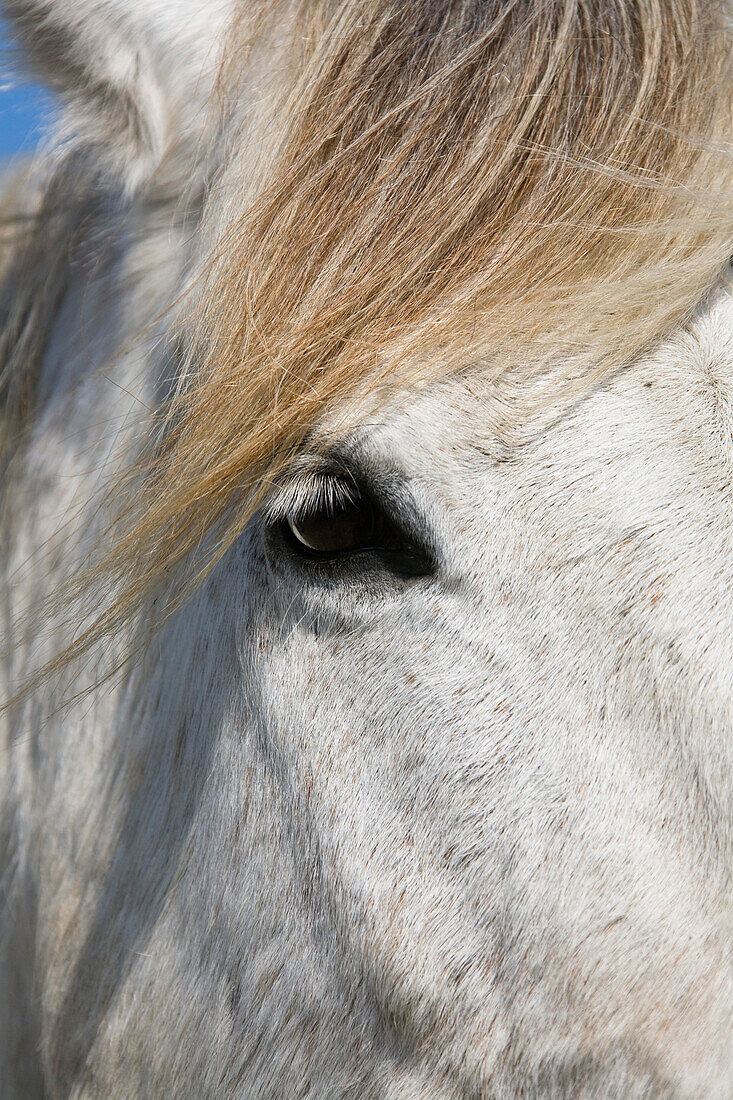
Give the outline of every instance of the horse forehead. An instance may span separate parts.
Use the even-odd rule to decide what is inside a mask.
[[[522,482],[536,491],[566,482],[617,479],[621,467],[635,477],[643,470],[645,483],[658,482],[672,491],[697,478],[705,488],[733,480],[733,297],[726,290],[719,293],[689,326],[672,336],[653,352],[602,383],[579,390],[564,383],[560,373],[533,377],[519,364],[495,378],[479,369],[464,377],[447,380],[404,395],[362,434],[367,451],[402,470],[411,481],[454,494],[475,493],[478,481]],[[623,494],[624,479],[620,480],[613,495]]]

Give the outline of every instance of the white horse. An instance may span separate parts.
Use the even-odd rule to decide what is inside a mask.
[[[12,244],[3,318],[3,659],[7,689],[0,763],[0,1093],[3,1100],[42,1098],[558,1098],[733,1098],[733,305],[726,275],[731,236],[730,49],[727,8],[716,0],[156,0],[3,0],[29,64],[59,92],[59,140],[38,162]]]

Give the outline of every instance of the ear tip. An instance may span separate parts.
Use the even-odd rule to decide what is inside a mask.
[[[188,0],[29,0],[0,0],[0,14],[6,14],[20,51],[22,67],[56,91],[61,102],[60,139],[74,139],[98,151],[101,160],[128,189],[136,190],[145,185],[170,148],[189,139],[184,126],[197,126],[191,120],[197,117],[191,99],[205,101],[215,73],[201,78],[217,49],[211,50],[223,28],[222,16],[232,5],[232,0],[213,0],[208,28],[204,16],[210,6]],[[200,135],[193,134],[192,149]]]

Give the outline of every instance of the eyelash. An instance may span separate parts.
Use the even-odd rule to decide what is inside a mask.
[[[272,527],[289,518],[297,520],[312,514],[320,508],[337,506],[356,501],[361,495],[355,480],[333,473],[322,471],[295,476],[280,488],[273,500],[265,506],[265,520]]]

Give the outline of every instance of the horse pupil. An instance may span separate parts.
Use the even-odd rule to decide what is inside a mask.
[[[283,520],[280,526],[280,533],[292,550],[306,558],[328,560],[368,551],[381,556],[389,569],[396,574],[406,577],[430,575],[434,568],[432,556],[413,542],[370,495],[362,494],[351,501],[339,504],[314,504],[311,511],[292,515]]]
[[[378,548],[379,525],[372,508],[362,499],[339,506],[325,508],[297,520],[289,519],[288,525],[297,542],[306,549],[319,554],[343,554],[365,549]]]

